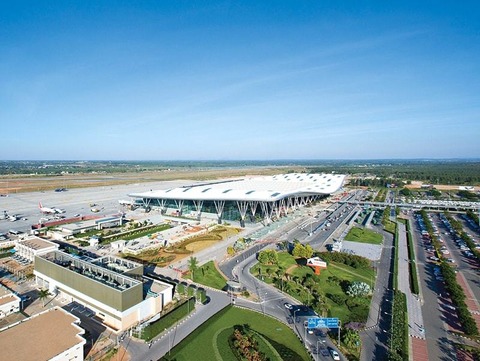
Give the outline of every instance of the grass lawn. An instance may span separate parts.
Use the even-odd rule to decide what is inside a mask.
[[[343,323],[351,321],[365,322],[368,316],[368,312],[370,305],[370,297],[356,298],[351,298],[346,295],[342,286],[345,282],[359,281],[364,282],[371,286],[375,280],[374,270],[368,267],[364,268],[354,268],[341,263],[331,261],[326,270],[322,270],[320,275],[314,288],[318,294],[326,296],[328,312],[328,316],[333,317],[339,317]],[[312,299],[312,294],[304,287],[300,283],[307,275],[316,277],[312,268],[305,266],[298,266],[290,269],[288,277],[281,283],[276,284],[277,289],[282,287],[284,291],[296,299],[304,304],[308,304]],[[258,275],[258,270],[261,269],[261,276],[257,276],[265,282],[272,283],[278,266],[265,266],[258,264],[252,268],[252,274]],[[279,262],[285,270],[289,269],[292,265],[297,265],[295,258],[286,252],[279,252]]]
[[[335,277],[343,281],[361,281],[370,285],[375,278],[373,277],[374,271],[370,269],[355,269],[340,263],[330,262],[329,267],[321,272],[320,277],[321,291],[327,296],[327,300],[329,307],[329,316],[334,317],[338,317],[344,323],[354,320],[361,321],[364,315],[363,323],[368,316],[368,312],[370,305],[370,298],[366,297],[362,298],[358,297],[354,298],[347,297],[342,288],[340,283],[330,281],[328,278]],[[340,297],[344,298],[342,302]]]
[[[250,328],[263,337],[265,344],[262,343],[262,350],[271,349],[267,352],[272,361],[276,360],[293,361],[310,360],[303,345],[288,326],[274,319],[255,312],[228,306],[197,329],[171,351],[171,355],[166,355],[160,360],[165,360],[188,361],[193,359],[197,360],[228,361],[234,361],[235,359],[227,342],[228,337],[233,331],[233,325],[249,324]],[[281,357],[276,356],[277,352]]]
[[[294,258],[289,253],[285,252],[278,252],[278,265],[264,265],[257,263],[253,268],[252,266],[251,273],[256,276],[259,272],[263,277],[263,281],[267,283],[272,283],[272,279],[271,275],[274,275],[277,270],[281,267],[286,270],[291,266],[297,264]]]
[[[365,228],[353,227],[346,236],[345,239],[346,241],[350,241],[362,243],[381,244],[383,239],[382,235],[378,233]]]
[[[173,325],[178,321],[187,316],[191,312],[195,309],[195,299],[191,299],[186,302],[180,306],[169,313],[162,317],[157,321],[147,326],[143,331],[140,338],[149,341],[162,332]]]
[[[226,285],[226,280],[222,274],[218,272],[212,260],[197,269],[196,273],[194,275],[194,281],[203,285],[211,287],[217,289],[222,290]],[[190,273],[184,277],[191,279]]]

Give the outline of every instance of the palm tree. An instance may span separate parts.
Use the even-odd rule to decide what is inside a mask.
[[[43,307],[45,307],[45,301],[50,294],[50,293],[48,289],[41,289],[39,292],[38,297],[39,295],[39,299],[43,301]]]
[[[188,267],[192,277],[192,280],[194,280],[194,272],[197,270],[198,266],[198,261],[196,257],[190,257],[189,261],[188,262]]]

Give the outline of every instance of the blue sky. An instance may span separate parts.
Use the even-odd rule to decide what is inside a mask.
[[[466,1],[397,2],[383,1],[166,1],[1,1],[0,6],[0,122],[1,128],[0,159],[141,160],[178,160],[438,158],[480,157],[480,4]]]

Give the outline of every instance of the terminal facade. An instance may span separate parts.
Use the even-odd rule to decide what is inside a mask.
[[[146,208],[158,207],[164,213],[173,208],[173,215],[181,215],[187,213],[200,219],[202,212],[216,214],[219,224],[222,219],[240,221],[242,227],[247,220],[252,222],[263,221],[268,223],[296,209],[340,190],[344,183],[346,175],[336,174],[323,174],[292,173],[265,177],[254,177],[194,184],[182,187],[138,193],[128,194]]]

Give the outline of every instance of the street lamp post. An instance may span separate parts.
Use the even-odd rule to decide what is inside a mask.
[[[317,361],[319,361],[319,356],[320,352],[319,345],[320,340],[317,340],[316,344],[317,348]]]
[[[170,355],[171,346],[170,337],[170,332],[168,332],[169,337],[168,346],[168,354]],[[165,328],[166,333],[167,332],[167,328]]]
[[[341,326],[341,322],[339,319],[338,324],[338,346],[340,349],[340,338]]]

